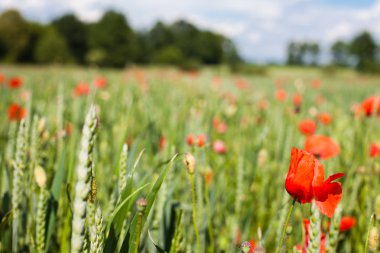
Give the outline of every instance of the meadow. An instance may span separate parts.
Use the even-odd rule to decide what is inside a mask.
[[[29,67],[1,66],[0,72],[0,252],[274,252],[378,252],[380,205],[380,121],[376,109],[378,105],[375,100],[368,114],[368,104],[362,102],[368,98],[380,94],[380,77],[357,74],[349,69],[328,73],[316,68],[271,67],[266,75],[234,75],[224,68],[205,68],[199,71],[185,72],[170,68],[130,68],[122,70],[64,67]],[[311,162],[323,166],[326,177],[335,173],[338,183],[326,183],[342,190],[334,192],[336,200],[330,217],[316,208],[317,197],[303,204],[284,184],[293,161],[292,148],[303,149],[308,138],[323,135],[333,140],[333,145],[315,144],[320,151]],[[247,249],[240,248],[244,241],[251,242]]]

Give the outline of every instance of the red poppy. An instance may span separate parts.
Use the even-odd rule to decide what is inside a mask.
[[[354,226],[355,226],[356,222],[356,219],[354,217],[348,216],[344,216],[341,218],[340,229],[338,229],[342,232],[349,230]]]
[[[22,85],[22,79],[19,77],[14,77],[10,79],[8,83],[8,87],[14,89],[20,88]]]
[[[194,143],[194,136],[191,134],[187,136],[186,141],[189,146],[192,146]]]
[[[311,81],[311,86],[315,89],[316,89],[320,88],[321,84],[320,80],[316,79],[315,79]]]
[[[379,156],[380,158],[380,145],[378,144],[373,144],[375,143],[371,144],[370,145],[370,157],[375,157]]]
[[[212,181],[213,177],[213,171],[209,168],[208,168],[205,173],[204,176],[206,185],[210,185]]]
[[[275,95],[277,100],[280,101],[284,101],[286,99],[287,95],[287,93],[282,89],[277,89]]]
[[[161,136],[159,142],[159,150],[161,151],[165,149],[167,141],[165,136]]]
[[[340,148],[338,144],[333,140],[330,138],[326,136],[320,135],[313,135],[307,137],[304,145],[304,149],[310,153],[314,154],[317,158],[323,159],[327,159],[332,158],[336,156],[340,153]]]
[[[293,97],[293,104],[296,106],[300,106],[302,102],[302,96],[298,93],[296,93]]]
[[[219,140],[216,140],[213,144],[213,148],[214,152],[219,153],[217,154],[222,154],[226,153],[226,147],[223,141]]]
[[[319,121],[320,122],[325,125],[329,125],[331,123],[332,119],[331,115],[327,113],[319,113],[317,117]]]
[[[4,82],[5,80],[5,76],[4,75],[0,73],[0,84]]]
[[[263,99],[260,100],[258,105],[259,109],[263,111],[263,110],[267,109],[268,105],[268,104],[267,100]]]
[[[285,188],[289,194],[302,204],[309,203],[314,199],[317,207],[320,211],[322,213],[329,217],[332,217],[337,206],[342,196],[342,191],[341,184],[333,181],[339,178],[343,177],[344,173],[338,173],[331,176],[324,182],[324,166],[313,155],[303,150],[299,150],[295,148],[292,148],[290,165],[285,184]]]
[[[220,123],[220,119],[216,116],[215,116],[212,121],[213,128],[216,129]]]
[[[213,87],[218,88],[219,88],[222,82],[221,78],[217,76],[215,76],[214,78],[213,76],[212,83]]]
[[[77,96],[81,96],[88,95],[90,92],[90,88],[88,84],[84,82],[81,82],[77,84],[74,90],[74,95]]]
[[[254,253],[256,247],[256,243],[252,238],[250,241],[249,239],[250,249],[249,253]]]
[[[202,134],[199,134],[197,138],[197,143],[198,147],[203,147],[206,142],[206,135]]]
[[[213,126],[213,127],[217,132],[222,134],[226,132],[227,130],[227,124],[224,122],[220,121],[218,117],[214,117],[212,122]]]
[[[378,116],[380,116],[380,96],[370,96],[362,102],[361,107],[362,111],[368,116],[370,116],[373,114],[377,113]]]
[[[9,120],[14,121],[19,121],[25,117],[27,112],[26,111],[23,107],[15,103],[13,103],[9,106],[8,111],[8,116]]]
[[[68,136],[70,136],[72,134],[73,128],[71,123],[69,122],[67,122],[65,127],[65,131]]]
[[[317,125],[316,124],[313,120],[307,119],[303,120],[299,123],[299,129],[302,134],[307,135],[313,135],[315,133]]]
[[[248,84],[247,81],[240,79],[239,79],[235,81],[235,86],[239,89],[244,89],[248,88]]]
[[[94,80],[94,84],[96,88],[101,89],[106,87],[107,83],[107,81],[105,77],[99,76]]]

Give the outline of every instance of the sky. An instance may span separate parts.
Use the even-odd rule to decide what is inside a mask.
[[[10,8],[16,8],[29,20],[46,22],[69,12],[75,13],[82,21],[97,21],[107,9],[114,9],[125,14],[130,25],[136,29],[149,29],[158,19],[167,22],[172,22],[178,19],[185,19],[204,29],[210,29],[226,35],[234,41],[244,59],[254,62],[281,62],[285,60],[287,43],[292,40],[318,41],[325,55],[320,57],[325,60],[330,45],[338,39],[348,40],[363,30],[369,30],[379,41],[380,37],[380,0],[133,0],[4,0],[0,0],[0,11]]]

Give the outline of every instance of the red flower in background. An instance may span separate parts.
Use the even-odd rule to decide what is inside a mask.
[[[317,117],[319,121],[320,122],[325,125],[329,125],[331,123],[332,119],[331,115],[327,113],[319,113]]]
[[[167,141],[165,136],[161,136],[159,142],[159,150],[161,151],[165,149]]]
[[[202,134],[199,134],[197,138],[197,143],[198,147],[203,147],[206,142],[206,135]]]
[[[0,73],[0,84],[2,84],[5,80],[5,76],[4,75]]]
[[[295,93],[297,94],[294,94],[293,99],[293,104],[296,106],[300,106],[302,102],[302,97],[299,93]]]
[[[266,110],[268,108],[268,104],[267,100],[263,98],[263,99],[260,100],[258,104],[259,109],[262,111]]]
[[[308,136],[306,140],[304,145],[304,149],[308,152],[315,155],[318,158],[323,159],[327,159],[332,158],[336,156],[340,153],[340,148],[338,144],[335,141],[328,137],[321,135],[311,135],[313,136]]]
[[[380,145],[378,144],[373,144],[375,143],[371,144],[370,145],[370,157],[377,157],[379,156],[380,158]]]
[[[354,226],[355,226],[356,222],[356,219],[354,217],[348,216],[344,216],[341,218],[340,229],[338,229],[342,232],[349,230]]]
[[[299,123],[299,129],[302,134],[307,135],[313,135],[315,133],[317,125],[316,124],[313,120],[307,119],[303,120]]]
[[[320,80],[316,79],[315,79],[311,81],[311,86],[315,89],[316,89],[320,88],[321,84]]]
[[[341,184],[333,181],[339,178],[343,177],[344,173],[338,173],[331,176],[325,181],[324,178],[324,167],[313,155],[303,150],[299,150],[292,147],[290,164],[289,169],[285,183],[285,187],[288,193],[299,202],[302,204],[309,203],[314,199],[317,207],[320,211],[322,213],[329,217],[332,217],[339,202],[342,196],[342,191]]]
[[[71,123],[69,122],[67,122],[65,126],[65,133],[69,136],[71,135],[73,131],[73,127]]]
[[[20,88],[22,85],[22,79],[19,77],[15,77],[11,78],[8,82],[8,87],[14,89]]]
[[[189,146],[192,146],[194,143],[194,136],[191,134],[186,137],[186,141]]]
[[[204,177],[206,185],[210,185],[212,181],[213,177],[213,172],[209,167],[205,172]]]
[[[276,90],[275,96],[278,101],[285,101],[287,96],[287,94],[283,89],[280,89]]]
[[[107,81],[105,77],[99,76],[96,79],[95,77],[94,83],[95,87],[99,89],[105,88],[107,84]]]
[[[217,154],[222,154],[226,153],[226,147],[223,141],[219,140],[216,140],[213,144],[213,148],[214,152],[219,153]]]
[[[218,117],[214,117],[212,123],[213,127],[218,133],[222,134],[226,132],[228,127],[226,123],[222,121],[220,121]]]
[[[239,89],[244,89],[248,88],[248,84],[247,81],[246,81],[242,79],[237,79],[235,82],[235,86]]]
[[[78,83],[74,89],[74,95],[77,96],[81,96],[88,95],[90,92],[90,87],[87,83],[83,82],[79,82],[81,83]]]
[[[365,116],[370,116],[373,114],[378,114],[376,115],[380,116],[380,96],[370,96],[362,102],[361,107],[362,111],[367,115]]]
[[[10,105],[8,109],[8,116],[9,120],[14,121],[19,121],[25,117],[27,112],[26,111],[23,107],[15,103],[14,103]]]

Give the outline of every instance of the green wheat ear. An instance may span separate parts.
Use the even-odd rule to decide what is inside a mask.
[[[307,252],[310,253],[319,253],[320,249],[320,240],[321,236],[320,221],[321,223],[320,215],[319,211],[314,201],[313,202],[311,206],[311,211],[312,211],[310,220],[309,237]]]
[[[83,252],[85,244],[85,224],[86,216],[87,202],[91,189],[91,178],[93,158],[93,150],[97,124],[95,107],[91,106],[85,120],[85,123],[83,128],[79,154],[79,162],[76,168],[77,181],[75,187],[75,193],[73,209],[72,229],[71,246],[71,253],[78,253]]]
[[[13,174],[12,202],[13,216],[12,247],[12,252],[18,252],[18,234],[19,218],[21,210],[20,211],[22,200],[23,187],[24,181],[24,177],[26,165],[26,152],[27,148],[26,137],[26,132],[27,132],[25,119],[20,122],[20,124],[17,139],[16,149],[15,160],[13,164],[14,169]]]

